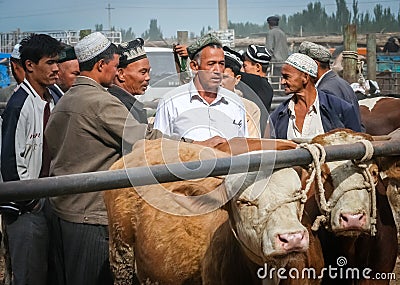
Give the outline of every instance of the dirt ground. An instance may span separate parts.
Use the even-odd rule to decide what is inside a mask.
[[[395,274],[396,272],[396,280],[392,280],[390,281],[390,285],[400,285],[400,256],[399,254],[397,260],[396,265],[394,271]],[[5,285],[4,282],[4,269],[5,267],[3,250],[1,247],[0,252],[0,285]]]

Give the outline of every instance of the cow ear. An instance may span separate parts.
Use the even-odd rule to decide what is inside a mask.
[[[372,163],[369,167],[369,171],[371,174],[374,180],[374,184],[376,185],[378,181],[379,177],[379,169],[377,165],[378,164]]]

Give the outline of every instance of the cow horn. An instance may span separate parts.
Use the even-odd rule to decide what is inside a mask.
[[[387,135],[380,135],[378,136],[372,136],[374,142],[375,141],[383,141],[390,140],[391,138],[391,136]]]

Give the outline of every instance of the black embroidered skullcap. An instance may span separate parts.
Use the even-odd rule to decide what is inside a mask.
[[[207,46],[213,45],[217,45],[222,47],[222,44],[220,40],[215,36],[209,33],[196,40],[196,41],[187,47],[187,51],[190,59],[193,59],[195,55]]]
[[[331,58],[331,55],[328,49],[321,45],[316,44],[312,42],[307,41],[303,41],[300,45],[299,49],[299,53],[305,54],[312,58],[312,59],[325,63],[329,62]]]
[[[231,66],[235,66],[240,70],[243,64],[241,57],[241,54],[231,49],[227,46],[223,46],[224,53],[225,57],[225,66],[227,67]]]
[[[253,45],[249,45],[246,51],[246,55],[253,61],[262,65],[268,65],[271,59],[271,54],[270,54],[265,46]]]
[[[125,42],[120,44],[118,48],[121,56],[120,57],[119,66],[121,67],[126,66],[130,63],[134,62],[147,57],[146,53],[144,49],[144,40],[141,38],[136,38],[136,39],[129,42]]]
[[[58,63],[66,62],[67,61],[77,59],[74,48],[73,46],[63,43],[61,44],[63,49],[59,52],[59,56]]]
[[[267,18],[267,22],[271,24],[278,24],[279,22],[279,17],[277,16],[271,16]]]

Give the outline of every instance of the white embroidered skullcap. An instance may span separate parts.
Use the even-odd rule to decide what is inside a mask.
[[[12,58],[20,60],[21,59],[20,56],[20,52],[19,50],[21,45],[20,44],[16,44],[14,47],[12,52],[11,55]]]
[[[98,32],[93,33],[88,35],[83,38],[77,43],[75,47],[74,47],[78,62],[85,62],[92,59],[107,49],[111,45],[111,41],[108,40],[102,33]]]
[[[317,77],[317,71],[318,67],[315,61],[310,57],[304,54],[298,53],[294,53],[289,56],[285,62],[286,63],[301,71],[310,75],[313,77]]]

